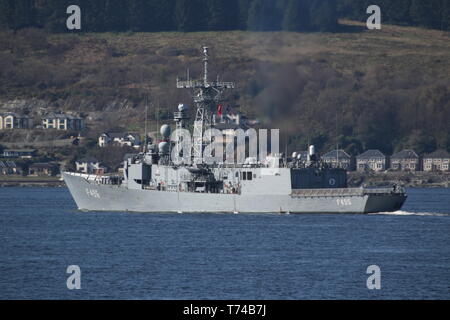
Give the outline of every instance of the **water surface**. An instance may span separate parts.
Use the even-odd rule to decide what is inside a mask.
[[[408,199],[401,211],[389,214],[347,215],[213,214],[147,214],[107,212],[78,212],[67,188],[0,188],[0,299],[347,299],[450,299],[450,189],[410,189]],[[381,290],[368,290],[366,285],[368,265],[378,265],[381,269]],[[81,290],[68,290],[66,268],[70,265],[79,265],[81,269]]]

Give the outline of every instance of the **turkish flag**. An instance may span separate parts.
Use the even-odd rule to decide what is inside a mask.
[[[219,116],[222,116],[222,104],[221,106],[219,103],[217,112]]]

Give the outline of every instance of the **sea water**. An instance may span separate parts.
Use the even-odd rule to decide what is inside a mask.
[[[450,299],[450,189],[409,189],[407,201],[400,212],[365,215],[341,214],[337,215],[315,214],[294,215],[278,214],[191,214],[95,212],[78,212],[67,188],[0,188],[0,299]],[[70,289],[74,275],[81,289]],[[67,274],[68,266],[78,266],[80,273],[75,275],[71,268]],[[376,275],[371,270],[368,266],[376,266],[379,271]],[[380,289],[368,288],[377,281]]]

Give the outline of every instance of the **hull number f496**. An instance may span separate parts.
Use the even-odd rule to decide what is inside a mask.
[[[86,188],[85,191],[86,189],[86,194],[91,197],[100,199],[100,194],[99,196],[98,190],[94,189],[92,189]]]
[[[350,206],[352,205],[351,200],[352,199],[346,198],[338,198],[340,199],[336,199],[337,205],[340,206]]]

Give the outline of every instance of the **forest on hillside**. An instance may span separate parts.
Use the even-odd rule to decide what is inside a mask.
[[[2,108],[11,101],[23,99],[27,101],[22,111],[31,113],[40,107],[76,111],[90,115],[101,114],[103,127],[91,129],[106,130],[118,124],[129,130],[141,130],[144,105],[143,87],[149,88],[151,105],[150,120],[170,121],[171,110],[181,101],[191,101],[174,86],[176,77],[185,74],[188,67],[193,76],[201,73],[201,44],[211,46],[211,74],[225,80],[235,80],[238,88],[227,98],[230,103],[268,127],[282,128],[291,150],[303,150],[308,143],[314,143],[322,152],[338,145],[353,155],[374,147],[388,154],[406,148],[413,148],[419,153],[428,153],[440,148],[450,150],[450,49],[447,32],[417,28],[387,27],[373,32],[354,24],[336,20],[342,17],[365,21],[367,0],[217,0],[102,0],[95,1],[73,0],[0,0],[0,93]],[[383,11],[383,21],[407,26],[415,25],[448,31],[448,0],[377,0]],[[66,8],[70,4],[79,4],[82,9],[82,32],[65,33]],[[155,32],[156,31],[207,31],[216,30],[221,32]],[[221,31],[234,29],[268,32]],[[303,32],[270,32],[283,30]]]
[[[175,88],[176,76],[183,76],[189,67],[192,78],[201,75],[201,44],[210,45],[211,60],[210,69],[211,77],[218,75],[225,81],[236,81],[238,87],[225,97],[226,103],[234,105],[251,118],[258,118],[264,126],[282,129],[292,150],[303,150],[308,143],[315,143],[319,150],[328,150],[337,144],[353,155],[374,147],[388,153],[411,147],[420,153],[431,152],[439,148],[450,150],[450,44],[447,37],[439,32],[412,28],[392,27],[375,32],[341,33],[218,32],[198,33],[104,33],[73,35],[55,35],[36,29],[0,33],[0,42],[4,46],[0,53],[0,97],[3,103],[23,99],[27,100],[22,112],[34,112],[41,107],[75,111],[101,116],[101,126],[90,126],[92,130],[108,130],[118,124],[130,130],[142,130],[145,95],[150,94],[150,120],[154,122],[158,113],[160,121],[171,122],[171,113],[179,102],[190,103],[192,98],[184,91]]]
[[[339,31],[338,18],[349,18],[365,21],[368,16],[365,11],[369,5],[377,4],[382,8],[382,20],[388,23],[418,26],[443,30],[450,30],[450,0],[290,0],[130,0],[126,1],[118,0],[0,0],[0,27],[15,30],[32,27],[43,28],[51,32],[66,32],[65,22],[67,18],[66,10],[69,5],[78,4],[82,10],[82,32],[131,31],[138,32],[181,31],[185,32],[196,31],[248,30],[257,31]]]

